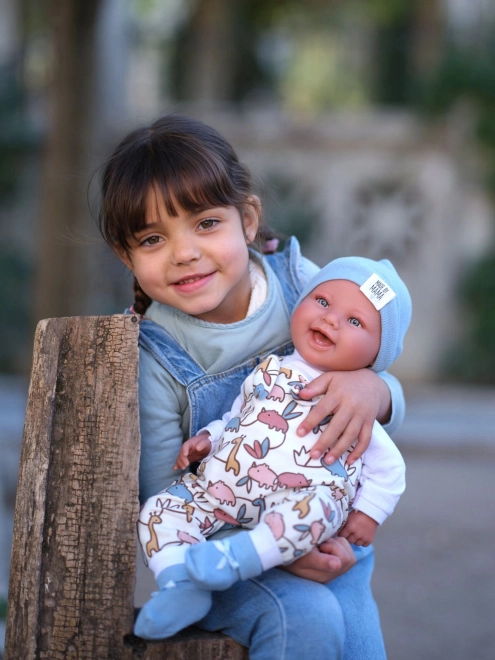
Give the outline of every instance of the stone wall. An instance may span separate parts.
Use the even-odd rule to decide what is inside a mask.
[[[321,265],[334,257],[355,254],[392,260],[410,288],[414,304],[413,321],[405,343],[405,351],[392,370],[403,380],[435,380],[447,347],[459,337],[464,324],[456,300],[456,288],[466,266],[486,251],[493,241],[493,211],[482,189],[482,175],[469,133],[469,118],[461,114],[453,115],[448,121],[431,127],[408,114],[369,114],[328,117],[305,123],[291,121],[279,115],[259,112],[241,117],[217,114],[202,118],[216,127],[231,140],[244,160],[261,179],[282,176],[304,189],[309,205],[318,209],[317,227],[304,253]]]

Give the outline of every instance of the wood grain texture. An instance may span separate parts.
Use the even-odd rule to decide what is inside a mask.
[[[24,434],[15,515],[5,658],[10,660],[37,658],[51,660],[114,658],[133,658],[132,650],[124,645],[124,636],[132,630],[136,542],[135,523],[138,512],[139,427],[137,389],[138,357],[136,317],[119,315],[110,317],[80,317],[51,319],[40,322],[36,332],[33,363]]]

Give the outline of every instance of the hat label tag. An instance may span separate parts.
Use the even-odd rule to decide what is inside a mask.
[[[363,293],[370,301],[378,311],[379,311],[397,295],[386,283],[386,282],[375,273],[373,273],[360,288]]]

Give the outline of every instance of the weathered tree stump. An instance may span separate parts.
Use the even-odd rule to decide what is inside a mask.
[[[149,643],[132,635],[134,616],[133,597],[135,584],[136,526],[138,511],[138,470],[140,445],[137,388],[138,360],[138,325],[136,317],[119,315],[108,317],[80,317],[51,319],[40,322],[36,331],[33,364],[23,440],[16,504],[7,621],[5,660],[86,660],[115,659],[170,660],[187,658],[202,660],[247,658],[247,650],[223,635],[190,629],[169,640]]]

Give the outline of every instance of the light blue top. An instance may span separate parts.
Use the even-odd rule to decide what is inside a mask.
[[[171,307],[154,302],[150,307],[146,316],[168,332],[208,374],[217,374],[245,361],[251,356],[263,353],[290,340],[289,325],[289,312],[285,303],[280,283],[267,261],[263,258],[262,263],[267,277],[268,287],[267,299],[256,312],[242,321],[232,324],[218,324],[205,322]],[[186,389],[161,366],[149,351],[140,348],[139,392],[141,440],[140,497],[142,501],[168,487],[172,481],[180,476],[181,472],[172,469],[183,441],[189,437],[190,411]],[[380,374],[391,391],[393,413],[389,423],[383,426],[391,434],[402,422],[406,410],[402,389],[397,379],[386,372]],[[301,257],[296,265],[299,278],[303,284],[320,270],[315,264]],[[232,394],[233,401],[238,392]]]

